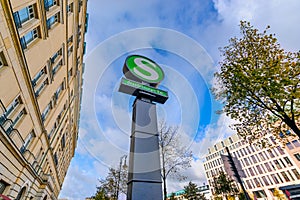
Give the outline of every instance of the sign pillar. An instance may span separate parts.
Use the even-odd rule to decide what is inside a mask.
[[[156,88],[159,82],[163,79],[164,75],[160,67],[153,61],[143,56],[134,55],[127,57],[123,69],[123,71],[126,78],[123,77],[118,91],[136,96],[133,106],[132,125],[130,147],[129,167],[127,196],[127,200],[157,200],[162,199],[162,186],[160,161],[159,144],[157,121],[156,104],[153,102],[164,103],[168,98],[167,92]]]
[[[128,200],[153,199],[162,199],[162,184],[161,177],[160,158],[159,151],[157,122],[156,109],[156,105],[152,103],[136,98],[133,106],[132,127],[130,150],[129,172],[128,183],[127,198]]]

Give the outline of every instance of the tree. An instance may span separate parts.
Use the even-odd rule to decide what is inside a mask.
[[[224,60],[220,62],[221,69],[220,72],[214,73],[218,84],[212,90],[216,98],[224,103],[223,112],[239,122],[233,126],[241,136],[250,141],[259,139],[264,147],[265,141],[260,139],[268,133],[272,133],[278,138],[282,138],[295,133],[300,138],[300,128],[299,124],[300,108],[300,52],[294,53],[284,51],[280,46],[274,34],[267,34],[268,27],[261,33],[247,22],[241,20],[240,27],[242,38],[230,38],[229,45],[220,49]]]
[[[109,172],[105,179],[103,179],[99,180],[100,184],[101,185],[97,187],[97,193],[96,191],[95,197],[99,196],[99,199],[103,198],[107,198],[110,200],[117,200],[119,195],[117,194],[122,193],[126,194],[127,190],[127,184],[128,168],[125,161],[124,165],[122,166],[121,164],[121,168],[117,170],[113,168],[109,168]]]
[[[203,195],[205,194],[200,193],[200,192],[197,185],[194,183],[192,183],[191,180],[187,186],[184,186],[184,192],[185,190],[184,197],[188,200],[206,200],[205,196]]]
[[[277,198],[277,200],[285,200],[286,198],[284,194],[282,193],[280,193],[279,189],[275,188],[273,194],[273,196]]]
[[[179,180],[183,180],[187,178],[178,172],[182,171],[181,170],[189,168],[191,166],[190,163],[192,159],[192,152],[187,150],[185,146],[182,145],[180,136],[178,133],[178,127],[169,126],[164,122],[160,122],[159,133],[159,143],[161,156],[162,166],[162,174],[164,193],[163,191],[164,196],[164,200],[168,199],[167,198],[167,191],[166,180],[168,176],[172,176]]]
[[[169,198],[169,200],[175,200],[175,193],[174,192],[172,193],[171,194]]]
[[[93,198],[93,199],[98,200],[110,200],[110,199],[106,193],[105,189],[102,187],[97,187],[97,191],[94,197]]]
[[[213,182],[213,187],[215,196],[216,195],[221,195],[226,197],[227,200],[228,198],[228,196],[237,194],[238,192],[238,190],[234,181],[230,178],[222,171],[221,171],[219,175],[220,176],[214,177]]]

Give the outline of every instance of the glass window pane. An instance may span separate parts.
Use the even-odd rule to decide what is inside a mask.
[[[296,169],[292,169],[292,171],[298,180],[299,178],[300,180],[300,175]]]
[[[293,145],[296,147],[300,147],[300,144],[298,140],[294,140],[293,142],[292,140]]]
[[[19,16],[21,23],[23,23],[29,20],[29,16],[28,9],[27,7],[25,8],[21,9],[23,10],[18,11],[19,15]]]

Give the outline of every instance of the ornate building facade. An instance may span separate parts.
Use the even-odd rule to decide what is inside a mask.
[[[85,50],[85,44],[84,39],[87,28],[88,15],[86,14],[87,0],[1,0],[0,9],[0,194],[13,199],[57,199],[69,165],[74,153],[78,136],[80,107],[82,91],[82,76],[84,69],[83,57]]]

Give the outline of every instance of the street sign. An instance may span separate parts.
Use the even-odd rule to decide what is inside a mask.
[[[119,89],[119,92],[121,92],[135,96],[139,97],[140,96],[145,97],[150,100],[156,102],[164,104],[168,98],[168,92],[163,90],[158,89],[154,87],[149,86],[135,81],[129,80],[125,78],[122,78]]]
[[[132,116],[132,127],[131,134],[129,168],[127,194],[127,200],[145,200],[162,199],[162,189],[161,170],[159,150],[159,144],[157,120],[156,104],[152,102],[165,103],[168,98],[168,92],[155,87],[163,80],[164,74],[160,66],[148,58],[138,55],[131,55],[126,58],[123,68],[123,73],[126,78],[122,78],[120,84],[119,91],[137,97],[134,102]]]
[[[156,87],[164,78],[164,73],[160,66],[150,59],[146,57],[138,55],[131,55],[127,57],[123,67],[123,72],[126,78],[139,82],[143,83],[144,82],[149,84],[152,86]]]

